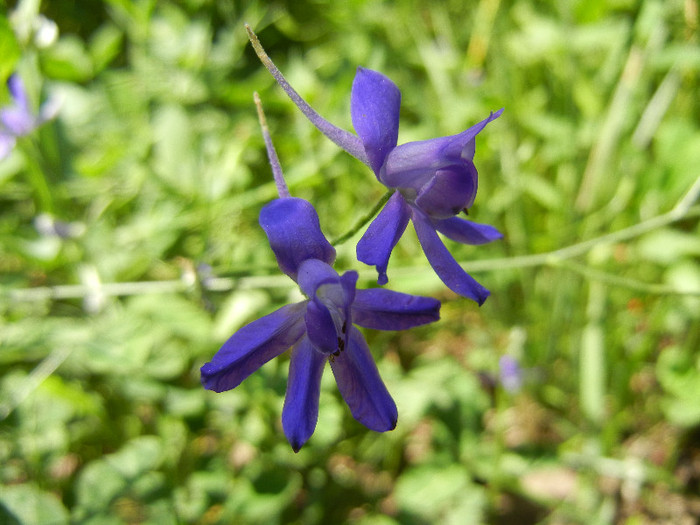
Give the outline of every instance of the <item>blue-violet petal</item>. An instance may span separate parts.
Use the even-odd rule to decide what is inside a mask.
[[[378,274],[378,283],[382,285],[388,283],[387,270],[388,262],[393,249],[404,232],[410,218],[411,211],[409,206],[400,193],[395,192],[378,215],[372,222],[358,243],[356,250],[358,260],[369,265],[376,266]]]
[[[461,133],[450,137],[450,143],[444,147],[443,152],[446,156],[455,157],[461,156],[464,160],[473,160],[475,149],[475,136],[485,128],[487,124],[501,116],[504,110],[502,107],[501,109],[495,112],[491,112],[489,116],[485,119]]]
[[[327,354],[335,352],[339,348],[338,336],[332,316],[328,308],[317,298],[313,298],[308,302],[305,316],[305,320],[308,337],[315,348],[320,352]]]
[[[235,388],[246,378],[268,361],[279,355],[296,343],[303,335],[305,331],[304,315],[306,303],[302,302],[283,307],[243,327],[231,336],[209,362],[201,367],[201,382],[206,389],[221,392]]]
[[[294,451],[298,452],[313,433],[317,423],[319,407],[320,384],[327,357],[314,349],[308,337],[303,337],[292,350],[291,355],[288,380],[282,415],[282,423],[284,432]]]
[[[371,430],[382,432],[391,430],[395,428],[398,416],[396,405],[382,381],[369,349],[361,333],[355,327],[348,327],[351,329],[348,347],[331,361],[331,367],[342,396],[349,407],[354,418]]]
[[[357,290],[352,309],[353,322],[362,327],[381,330],[402,330],[429,323],[439,320],[440,301],[430,297],[416,296],[379,288]]]
[[[298,269],[297,281],[302,292],[309,297],[314,297],[317,293],[319,287],[325,284],[336,284],[340,282],[340,278],[338,274],[329,264],[317,259],[307,259],[301,263]]]
[[[441,233],[450,239],[457,242],[469,245],[479,245],[488,243],[500,239],[504,236],[494,227],[487,224],[481,224],[458,217],[453,217],[448,219],[438,220],[433,221],[434,228]]]
[[[351,115],[354,128],[364,145],[371,167],[377,176],[388,153],[396,146],[398,137],[399,113],[401,94],[397,86],[385,76],[375,71],[359,67],[352,85],[351,100]]]
[[[414,208],[412,216],[413,223],[420,243],[427,258],[436,273],[447,286],[456,293],[473,300],[481,305],[491,293],[462,269],[449,252],[439,237],[434,227],[426,216],[421,211]]]
[[[461,166],[452,166],[445,169],[437,170],[433,177],[421,188],[415,200],[415,204],[424,212],[433,219],[444,219],[452,217],[464,209],[469,207],[473,204],[477,189],[477,173],[472,164]]]
[[[318,216],[312,205],[303,199],[290,197],[273,200],[261,209],[259,221],[261,226],[267,235],[272,249],[277,259],[280,269],[289,276],[296,280],[299,267],[303,261],[310,259],[317,259],[329,264],[335,260],[335,250],[324,236],[320,228]]]

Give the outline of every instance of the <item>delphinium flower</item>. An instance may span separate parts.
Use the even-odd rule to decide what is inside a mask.
[[[483,304],[490,292],[464,271],[448,251],[437,232],[456,242],[473,245],[484,244],[503,237],[494,226],[473,222],[456,216],[459,212],[472,206],[477,192],[478,174],[473,162],[476,135],[490,122],[502,115],[502,108],[474,126],[456,135],[397,145],[401,94],[397,86],[383,74],[359,66],[351,90],[351,117],[357,136],[335,126],[324,119],[299,96],[268,57],[252,30],[246,25],[252,44],[261,60],[290,98],[317,128],[343,149],[369,166],[382,184],[395,191],[357,244],[357,257],[361,261],[377,268],[379,285],[388,283],[387,268],[390,255],[410,220],[414,225],[419,241],[430,264],[444,283],[455,292]]]
[[[336,253],[321,231],[316,211],[308,201],[290,196],[257,99],[267,150],[280,197],[263,207],[258,221],[266,234],[281,270],[298,284],[306,299],[283,307],[241,328],[223,345],[210,362],[201,367],[202,384],[208,389],[220,392],[232,389],[265,363],[291,348],[289,374],[282,416],[283,430],[293,449],[297,452],[314,432],[318,417],[321,376],[328,360],[341,394],[355,419],[371,430],[382,432],[392,430],[397,423],[397,408],[381,378],[363,335],[353,324],[378,330],[401,330],[439,320],[440,302],[432,298],[415,296],[382,289],[356,290],[357,272],[349,270],[340,276],[332,267]]]
[[[56,104],[51,101],[44,103],[36,114],[32,111],[23,82],[17,74],[13,74],[7,81],[8,89],[12,99],[12,104],[0,109],[0,160],[7,156],[15,145],[17,138],[28,134],[48,120],[54,117],[58,109]]]

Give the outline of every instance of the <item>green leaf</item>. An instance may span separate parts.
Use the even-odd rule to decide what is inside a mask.
[[[153,128],[155,137],[154,158],[154,168],[163,181],[183,195],[194,195],[198,194],[199,172],[194,155],[197,150],[190,117],[182,107],[177,105],[170,105],[159,108],[155,114]]]
[[[127,481],[116,467],[104,460],[99,459],[90,463],[81,471],[76,485],[77,501],[77,516],[86,516],[106,508],[127,486]]]
[[[692,260],[682,260],[668,269],[665,275],[665,280],[676,290],[682,293],[700,293],[700,265]],[[682,297],[682,303],[689,317],[696,319],[700,316],[700,297],[694,296]]]
[[[77,36],[71,35],[64,35],[52,47],[48,48],[42,56],[42,64],[46,74],[52,78],[76,82],[83,82],[91,78],[94,72],[91,58],[87,51],[83,42]]]
[[[409,469],[398,479],[395,490],[396,501],[400,510],[432,522],[453,524],[464,523],[483,523],[483,512],[486,501],[482,489],[471,483],[468,477],[467,472],[462,466],[454,465],[443,467],[432,465]]]
[[[154,436],[142,436],[133,439],[117,452],[109,455],[105,457],[106,463],[111,466],[125,478],[131,480],[158,467],[162,461],[162,442],[161,438]]]
[[[700,405],[698,401],[700,397],[700,357],[695,357],[677,347],[669,347],[664,350],[657,363],[656,371],[658,380],[668,395],[663,399],[662,406],[667,417],[673,423],[688,428],[693,427],[700,423]]]
[[[560,191],[553,184],[542,177],[534,174],[526,174],[522,176],[522,185],[525,192],[543,207],[551,211],[563,210],[567,204]]]
[[[121,49],[123,38],[123,34],[118,28],[113,25],[105,25],[98,29],[92,37],[89,44],[89,53],[93,62],[95,71],[99,72],[106,68],[119,53]]]
[[[20,49],[15,37],[14,33],[6,17],[0,13],[0,57],[3,57],[0,61],[0,82],[4,85],[7,78],[14,72],[15,66],[20,56]]]
[[[0,492],[0,518],[3,523],[12,524],[14,519],[16,523],[23,525],[61,525],[70,523],[67,511],[59,499],[53,494],[43,491],[31,484],[21,484],[19,485],[5,485]]]

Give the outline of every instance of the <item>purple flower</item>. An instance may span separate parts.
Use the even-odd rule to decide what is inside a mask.
[[[522,388],[523,380],[523,371],[517,359],[509,355],[503,355],[499,360],[499,375],[500,383],[507,392],[512,393],[517,393]]]
[[[58,109],[56,105],[50,102],[44,103],[36,115],[30,108],[27,94],[22,79],[15,73],[7,81],[9,91],[12,98],[12,104],[0,110],[0,160],[8,155],[16,143],[16,138],[27,135],[40,125],[54,116]]]
[[[259,222],[266,234],[281,270],[299,284],[307,299],[298,303],[285,306],[266,316],[245,326],[233,335],[201,370],[201,379],[205,388],[220,392],[234,388],[266,362],[292,347],[287,389],[282,417],[283,429],[293,449],[297,452],[314,432],[318,416],[321,377],[328,359],[340,391],[354,418],[370,429],[381,432],[394,429],[397,419],[396,405],[384,385],[362,334],[353,326],[353,322],[363,327],[384,330],[400,330],[439,320],[440,303],[435,299],[404,294],[381,289],[356,290],[357,273],[351,270],[340,276],[332,267],[336,253],[321,231],[316,211],[306,200],[291,197],[269,132],[259,98],[255,92],[254,97],[271,167],[280,198],[271,202],[261,210]]]
[[[491,121],[501,115],[501,110],[460,134],[397,146],[400,101],[401,95],[395,84],[381,73],[359,67],[352,88],[351,103],[352,121],[362,143],[370,165],[378,179],[386,186],[397,190],[370,226],[357,245],[358,260],[377,267],[379,284],[387,283],[387,266],[391,252],[406,228],[408,221],[412,221],[422,247],[432,267],[447,286],[458,294],[471,298],[481,305],[489,295],[488,291],[463,270],[450,254],[438,236],[438,231],[452,240],[466,244],[485,244],[503,236],[494,227],[455,217],[457,213],[470,207],[475,199],[478,183],[477,171],[473,163],[476,135]]]
[[[201,367],[202,384],[208,389],[220,392],[235,388],[247,377],[269,360],[292,348],[287,388],[282,416],[284,432],[293,449],[297,452],[313,433],[317,422],[321,379],[325,364],[328,360],[341,393],[355,419],[371,430],[382,432],[394,429],[397,421],[397,408],[380,377],[363,335],[353,324],[378,330],[400,330],[439,320],[440,302],[432,298],[409,295],[382,289],[356,290],[357,273],[351,270],[340,276],[331,266],[335,258],[335,250],[322,234],[316,212],[310,203],[300,198],[287,197],[273,200],[261,210],[260,224],[266,233],[281,270],[297,282],[307,299],[298,303],[285,306],[241,328],[223,345],[210,362]]]
[[[268,57],[252,30],[247,27],[250,39],[260,59],[292,100],[314,125],[341,148],[371,167],[380,182],[395,192],[361,238],[357,246],[357,256],[360,261],[377,267],[379,284],[387,284],[387,268],[390,255],[410,220],[413,224],[426,257],[442,281],[455,292],[483,304],[490,293],[461,268],[442,242],[437,232],[456,242],[474,245],[484,244],[503,237],[495,227],[455,217],[461,210],[466,211],[473,204],[478,184],[478,174],[473,162],[476,135],[491,121],[499,117],[503,110],[491,114],[488,118],[459,134],[397,146],[401,92],[392,81],[380,73],[359,67],[353,83],[351,97],[352,122],[358,136],[337,127],[325,120],[299,96]]]

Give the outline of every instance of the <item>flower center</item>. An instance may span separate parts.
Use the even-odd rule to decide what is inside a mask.
[[[337,349],[330,355],[331,360],[341,352],[344,351],[347,338],[347,325],[350,320],[348,319],[350,314],[348,306],[349,299],[346,294],[342,286],[338,283],[328,283],[320,286],[316,292],[317,296],[330,313],[337,337]]]

